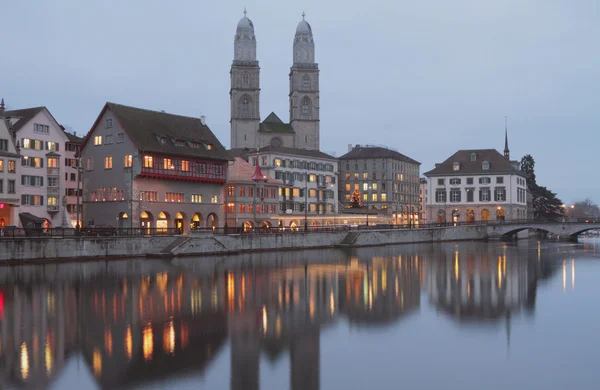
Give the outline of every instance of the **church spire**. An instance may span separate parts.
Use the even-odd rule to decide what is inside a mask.
[[[4,100],[2,97],[0,104],[0,112],[4,112],[5,110],[5,105]]]
[[[504,153],[504,157],[509,160],[510,160],[510,151],[508,145],[507,125],[507,118],[505,115],[505,142]]]

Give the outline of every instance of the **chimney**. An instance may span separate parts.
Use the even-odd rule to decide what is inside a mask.
[[[205,126],[206,124],[206,118],[203,114],[200,118],[201,124]]]
[[[161,110],[161,113],[165,113],[165,110]]]
[[[351,152],[352,150],[352,144],[348,144],[348,152]]]
[[[76,131],[74,131],[74,136],[76,136]]]
[[[5,105],[4,100],[2,97],[0,104],[0,112],[5,112]]]

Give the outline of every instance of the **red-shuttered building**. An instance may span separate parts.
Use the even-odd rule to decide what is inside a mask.
[[[197,227],[217,227],[223,225],[224,193],[228,164],[232,158],[206,124],[204,118],[194,118],[131,107],[107,102],[82,144],[81,161],[83,168],[83,200],[84,208],[83,225],[108,225],[121,228],[133,227],[152,228],[181,228],[184,234]]]

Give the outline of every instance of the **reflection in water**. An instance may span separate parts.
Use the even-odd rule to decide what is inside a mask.
[[[274,362],[287,354],[290,360],[290,388],[295,389],[320,389],[321,330],[340,320],[377,331],[377,327],[394,325],[421,307],[421,295],[425,294],[433,307],[457,321],[493,321],[506,319],[522,310],[534,311],[537,281],[550,276],[554,268],[551,262],[542,261],[545,253],[540,243],[533,243],[531,252],[506,245],[469,244],[429,245],[310,253],[268,254],[243,259],[257,259],[255,268],[235,264],[236,258],[210,263],[205,259],[179,259],[172,262],[136,261],[58,265],[50,276],[40,265],[0,269],[0,290],[3,310],[0,319],[1,387],[10,382],[33,388],[44,388],[64,369],[72,357],[82,356],[101,388],[127,388],[169,378],[175,382],[181,374],[204,373],[229,341],[231,377],[230,389],[260,389],[260,355]],[[569,252],[571,285],[575,287],[575,257]],[[562,262],[563,290],[567,282],[566,252]],[[44,342],[42,353],[39,334]]]

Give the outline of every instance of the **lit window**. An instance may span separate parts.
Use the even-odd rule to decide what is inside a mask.
[[[453,170],[455,171],[459,171],[460,169],[460,163],[456,162],[453,165]]]
[[[192,194],[191,199],[192,203],[202,203],[202,194]]]
[[[218,197],[216,195],[212,195],[211,198],[211,203],[217,203],[218,201]]]
[[[207,144],[206,147],[207,150],[211,150],[213,149],[213,145],[211,144]]]
[[[129,155],[125,155],[124,164],[125,167],[132,167],[132,156],[130,153]]]
[[[372,183],[372,188],[373,190],[377,190],[377,183]]]
[[[147,168],[153,168],[153,156],[147,155],[145,155],[144,158],[144,167]]]
[[[186,172],[190,170],[190,162],[187,160],[182,160],[181,165],[181,167],[182,171],[186,171]]]
[[[31,147],[31,140],[26,138],[22,139],[22,147],[26,149],[30,149]]]
[[[374,193],[373,195],[372,193],[372,201],[377,201],[378,199],[378,194]]]
[[[16,171],[16,164],[14,160],[9,160],[8,163],[8,173],[15,173]]]
[[[105,159],[105,169],[112,169],[112,156],[106,156]]]
[[[163,161],[163,169],[167,170],[174,169],[174,166],[172,162],[172,159],[168,158],[164,158]]]
[[[4,170],[4,160],[0,159],[0,172],[3,172]]]
[[[387,195],[386,193],[382,193],[381,196],[381,201],[385,201],[383,202],[387,201]]]
[[[281,165],[281,159],[274,159],[274,164],[275,166],[280,167]]]
[[[47,160],[47,167],[50,167],[55,168],[59,167],[59,163],[58,158],[54,158],[50,157]]]
[[[94,145],[99,146],[97,145],[102,145],[102,136],[95,136],[94,139]]]

